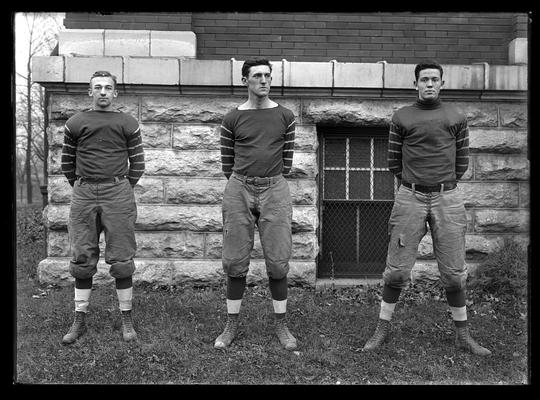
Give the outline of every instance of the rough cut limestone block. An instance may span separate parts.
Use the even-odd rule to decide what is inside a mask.
[[[179,151],[168,149],[147,149],[145,152],[145,175],[191,176],[222,177],[220,151]]]
[[[92,108],[92,96],[75,94],[71,95],[52,93],[50,102],[51,116],[51,120],[66,120],[78,112]],[[116,110],[127,113],[138,119],[139,115],[138,100],[137,96],[125,95],[119,95],[115,100],[113,107]],[[94,71],[88,75],[85,81],[89,83],[90,78]]]
[[[49,149],[48,168],[48,174],[51,175],[62,175],[61,166],[61,156],[62,148],[51,148],[53,149]]]
[[[152,97],[142,97],[142,108],[141,113],[142,121],[181,123],[213,123],[220,124],[225,114],[242,103],[240,101],[229,97],[225,98],[207,97],[209,98],[194,97],[150,96]]]
[[[295,130],[295,139],[294,148],[296,152],[300,151],[305,152],[313,152],[317,151],[319,143],[317,137],[317,129],[315,125],[309,125],[297,124]]]
[[[506,104],[501,104],[499,107],[501,123],[501,127],[520,128],[528,128],[528,122],[527,103],[518,103],[512,104],[508,103]]]
[[[529,208],[530,206],[530,183],[528,182],[524,182],[519,184],[519,207],[524,208]]]
[[[469,102],[452,102],[459,112],[466,116],[469,127],[498,127],[498,108],[497,104],[491,103]]]
[[[220,150],[220,124],[182,124],[173,126],[173,143],[172,148],[180,150]]]
[[[189,284],[200,285],[222,285],[225,280],[221,260],[190,260],[168,259],[153,259],[135,258],[136,269],[133,276],[134,283],[144,282],[161,285]],[[62,286],[72,285],[74,280],[69,273],[69,258],[50,257],[41,261],[38,266],[38,278],[41,284],[53,283]],[[292,285],[298,285],[315,286],[315,261],[291,261],[288,277],[288,282]],[[248,284],[266,282],[267,278],[264,260],[252,260],[247,278]],[[109,274],[109,266],[101,260],[98,264],[98,271],[92,282],[97,286],[110,284],[115,281]]]
[[[304,123],[316,124],[337,125],[343,124],[346,125],[387,126],[394,111],[407,104],[405,103],[397,103],[394,101],[373,101],[341,99],[307,100],[307,98],[304,103],[302,119]]]
[[[160,178],[155,178],[147,177],[143,175],[139,180],[136,185],[134,189],[135,197],[136,202],[141,204],[158,203],[164,203],[164,180]]]
[[[501,232],[503,233],[516,232],[520,233],[529,231],[530,221],[529,223],[530,215],[528,210],[492,210],[475,210],[475,231],[481,233],[486,233],[491,232],[496,233]]]
[[[466,234],[465,238],[466,242],[465,246],[466,256],[468,259],[478,257],[482,257],[498,249],[503,244],[504,238],[510,236],[503,234],[506,232],[501,232],[501,234]],[[417,258],[418,260],[435,259],[435,256],[433,248],[433,240],[431,234],[428,232],[421,241],[418,249]],[[525,248],[529,241],[528,235],[512,235],[512,238]]]
[[[145,149],[145,175],[189,176],[210,177],[219,178],[223,176],[220,153],[219,151],[180,151],[165,149]],[[312,178],[316,176],[318,172],[316,153],[311,153],[295,152],[290,178]],[[59,167],[59,161],[50,167],[51,171],[57,171]]]
[[[50,257],[69,257],[71,252],[69,241],[69,235],[67,230],[63,230],[59,231],[49,230],[47,233],[47,255]],[[100,242],[100,252],[103,248]]]
[[[187,230],[196,232],[217,231],[222,231],[222,221],[221,208],[217,206],[193,206],[140,206],[137,219],[136,228],[140,230]]]
[[[226,181],[224,176],[219,179],[183,178],[167,178],[165,181],[166,194],[167,194],[166,202],[172,204],[221,204]]]
[[[63,146],[64,136],[64,131],[65,121],[61,120],[54,120],[49,122],[49,126],[47,128],[47,132],[49,145],[49,149],[57,148],[61,148]]]
[[[469,180],[474,179],[474,165],[475,155],[470,155],[469,160],[469,164],[468,168],[463,175],[461,179],[462,180]]]
[[[99,56],[103,56],[104,52],[104,29],[67,29],[59,32],[58,35],[58,51],[60,55],[76,55]]]
[[[165,182],[166,188],[167,198],[166,202],[172,204],[186,204],[190,203],[197,204],[221,204],[223,198],[223,194],[227,181],[225,177],[218,179],[188,178],[167,178]],[[293,202],[293,204],[304,205],[315,204],[316,200],[317,190],[316,184],[313,180],[303,179],[289,179],[288,182]]]
[[[475,173],[476,171],[476,179],[489,180],[525,180],[529,179],[529,163],[525,155],[518,156],[512,155],[505,155],[499,154],[495,155],[491,154],[485,154],[476,156]]]
[[[145,176],[165,175],[166,176],[188,176],[209,177],[220,178],[224,176],[221,167],[220,151],[178,151],[166,149],[145,149]],[[313,178],[318,174],[317,157],[316,153],[308,153],[296,152],[294,156],[293,165],[291,171],[288,177],[293,179],[300,178]],[[61,148],[51,149],[49,161],[49,175],[61,175]]]
[[[525,250],[529,242],[529,234],[519,235],[509,235],[502,231],[501,234],[470,234],[466,235],[466,246],[467,256],[484,256],[499,249],[503,244],[505,238],[511,237],[516,242]]]
[[[298,205],[316,205],[317,203],[318,189],[316,180],[311,179],[289,179],[288,182],[293,204]]]
[[[204,234],[184,231],[177,232],[137,232],[137,257],[148,258],[158,258],[169,257],[193,259],[198,258],[204,258],[205,244],[205,239]]]
[[[440,275],[436,261],[432,261],[420,261],[416,262],[414,267],[411,272],[411,282],[417,282],[426,280],[431,281],[440,280]],[[469,276],[474,276],[478,266],[478,262],[468,261],[466,264],[466,268]]]
[[[302,120],[305,123],[336,125],[387,126],[396,110],[413,103],[416,100],[412,98],[409,102],[389,100],[326,99],[322,100],[318,99],[308,100],[304,101]],[[489,127],[498,127],[498,104],[486,103],[447,102],[457,107],[455,108],[467,118],[469,127],[476,127],[480,126]]]
[[[143,121],[160,122],[185,123],[212,123],[221,124],[224,116],[230,111],[242,104],[246,99],[244,96],[235,98],[230,96],[222,97],[212,96],[208,97],[196,96],[183,97],[161,96],[143,96],[141,103],[142,104],[141,117]],[[290,109],[297,118],[300,113],[300,100],[275,97],[274,100],[283,106]]]
[[[185,231],[136,231],[137,252],[135,257],[144,258],[168,258],[201,259],[205,258],[214,259],[222,259],[222,233],[204,233]],[[314,260],[317,255],[318,248],[316,232],[302,232],[293,234],[293,244],[291,260]],[[58,231],[50,230],[48,234],[47,253],[48,257],[70,257],[69,235],[67,230]],[[254,236],[254,248],[252,252],[252,258],[264,259],[263,253],[258,231],[256,230]],[[101,233],[99,243],[100,257],[104,259],[106,242],[104,234]]]
[[[172,144],[171,137],[172,125],[167,123],[162,124],[160,123],[141,123],[140,126],[143,144],[144,148],[171,148]]]
[[[469,146],[471,153],[477,152],[500,153],[508,154],[523,153],[527,151],[527,132],[513,129],[491,129],[471,128],[469,131]]]
[[[300,232],[292,235],[293,243],[291,260],[305,259],[313,260],[316,258],[318,250],[317,237],[315,232]],[[206,236],[206,258],[212,258],[221,259],[222,253],[223,235],[220,233],[208,233]],[[252,258],[264,258],[258,230],[255,230],[254,237],[254,245],[252,253]]]
[[[517,183],[501,182],[460,182],[459,187],[462,193],[464,202],[466,207],[495,207],[499,208],[518,207],[518,191],[519,187]]]
[[[49,203],[69,203],[71,200],[72,188],[69,184],[66,177],[63,175],[48,176],[48,199]]]
[[[314,153],[294,152],[293,162],[290,174],[287,176],[290,178],[315,178],[318,173],[317,155],[318,154]]]
[[[193,232],[185,231],[155,232],[151,231],[146,232],[136,231],[137,252],[135,257],[146,258],[185,258],[189,259],[198,258],[204,258],[205,246],[205,234]],[[48,257],[70,257],[69,236],[67,231],[56,231],[50,230],[48,233]],[[105,255],[105,247],[106,243],[104,234],[101,234],[99,243],[100,253],[100,257],[104,259]]]
[[[220,124],[175,124],[173,127],[173,148],[180,150],[220,150]],[[316,126],[312,125],[303,125],[297,124],[295,132],[295,151],[300,151],[305,152],[316,151],[318,147]]]
[[[64,56],[33,56],[31,61],[32,65],[32,70],[31,75],[34,82],[64,82]]]
[[[164,194],[163,179],[157,178],[150,178],[143,175],[135,187],[135,198],[137,203],[164,203]],[[48,177],[48,190],[49,202],[54,203],[69,203],[71,199],[72,189],[64,175],[53,175]]]
[[[292,111],[296,119],[296,123],[299,124],[301,123],[300,117],[301,109],[301,99],[297,98],[280,97],[276,93],[272,94],[271,92],[270,96],[274,101],[286,108]],[[237,105],[242,103],[248,98],[246,97],[240,101]],[[247,97],[247,91],[246,94]]]
[[[226,181],[225,177],[217,179],[185,178],[154,178],[143,175],[135,187],[135,198],[138,203],[198,204],[221,204]],[[316,205],[318,191],[316,181],[308,179],[288,179],[292,200],[294,205]],[[49,176],[48,194],[50,203],[70,203],[72,189],[64,175]]]
[[[136,225],[136,230],[159,230],[166,231],[187,230],[195,232],[222,232],[222,214],[221,205],[151,205],[139,204]],[[318,212],[316,206],[293,206],[292,233],[314,231],[318,224]],[[44,211],[48,228],[54,230],[66,230],[69,214],[69,204],[49,204]]]

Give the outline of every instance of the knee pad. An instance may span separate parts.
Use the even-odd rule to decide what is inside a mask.
[[[69,271],[72,276],[76,279],[84,280],[92,278],[96,273],[97,271],[97,266],[95,265],[85,265],[83,266],[70,262]]]
[[[383,276],[384,283],[392,288],[401,289],[405,288],[408,284],[410,279],[410,271],[399,271],[395,270],[393,271],[384,273]]]
[[[456,292],[462,290],[466,288],[466,279],[467,277],[464,273],[463,275],[447,277],[442,283],[447,293],[451,293]]]
[[[127,278],[133,275],[135,269],[135,265],[133,261],[134,260],[130,260],[126,262],[116,262],[111,264],[109,272],[112,277],[116,279],[120,279]]]
[[[267,274],[269,278],[276,279],[281,279],[287,276],[289,269],[289,261],[287,260],[279,261],[267,260],[265,261]]]
[[[228,259],[224,257],[222,259],[222,266],[224,271],[226,275],[233,277],[237,277],[238,278],[246,276],[249,270],[250,258],[248,255],[248,257],[240,260],[236,260]]]

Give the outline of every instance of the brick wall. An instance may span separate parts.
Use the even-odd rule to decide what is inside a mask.
[[[517,37],[527,37],[527,15],[508,13],[263,13],[66,13],[64,24],[67,29],[111,29],[186,30],[193,31],[197,37],[197,59],[228,59],[232,57],[240,59],[261,55],[273,59],[285,58],[291,61],[329,61],[333,59],[343,62],[374,62],[385,60],[391,63],[415,63],[420,58],[437,58],[441,63],[454,64],[469,64],[479,62],[487,62],[493,65],[508,65],[508,43]]]

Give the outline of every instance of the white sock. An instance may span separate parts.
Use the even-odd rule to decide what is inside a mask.
[[[455,321],[466,321],[467,319],[467,313],[466,306],[461,306],[463,307],[450,307],[452,318]]]
[[[128,311],[132,309],[132,307],[133,287],[129,287],[131,288],[121,289],[116,289],[117,294],[119,303],[119,309],[122,311]]]
[[[272,299],[273,308],[275,313],[277,314],[281,314],[286,313],[287,305],[287,299],[279,301],[277,300]]]
[[[242,301],[242,299],[234,300],[227,299],[226,301],[227,307],[227,313],[230,314],[239,314]]]
[[[76,288],[74,289],[74,293],[75,311],[77,311],[86,313],[88,312],[89,300],[91,293],[91,289],[80,289]]]
[[[392,318],[395,307],[397,303],[386,303],[383,299],[381,302],[379,318],[385,320],[390,321]]]

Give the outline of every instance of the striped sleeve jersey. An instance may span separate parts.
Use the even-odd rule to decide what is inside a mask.
[[[455,182],[461,179],[468,167],[469,159],[469,133],[466,117],[459,113],[454,107],[444,104],[439,100],[434,102],[423,102],[418,100],[415,104],[401,108],[393,116],[389,127],[388,148],[388,168],[396,177],[410,183],[429,185],[435,185],[447,182]]]
[[[279,105],[274,108],[242,110],[234,109],[225,116],[222,122],[220,130],[220,143],[222,171],[228,180],[233,171],[245,176],[269,177],[281,174],[286,175],[290,174],[293,160],[295,136],[295,118],[292,111]]]
[[[91,110],[78,113],[70,118],[65,124],[63,145],[61,159],[61,169],[72,187],[77,177],[108,178],[122,176],[126,176],[133,187],[144,173],[145,165],[144,152],[140,127],[136,119],[125,113],[117,112]]]

